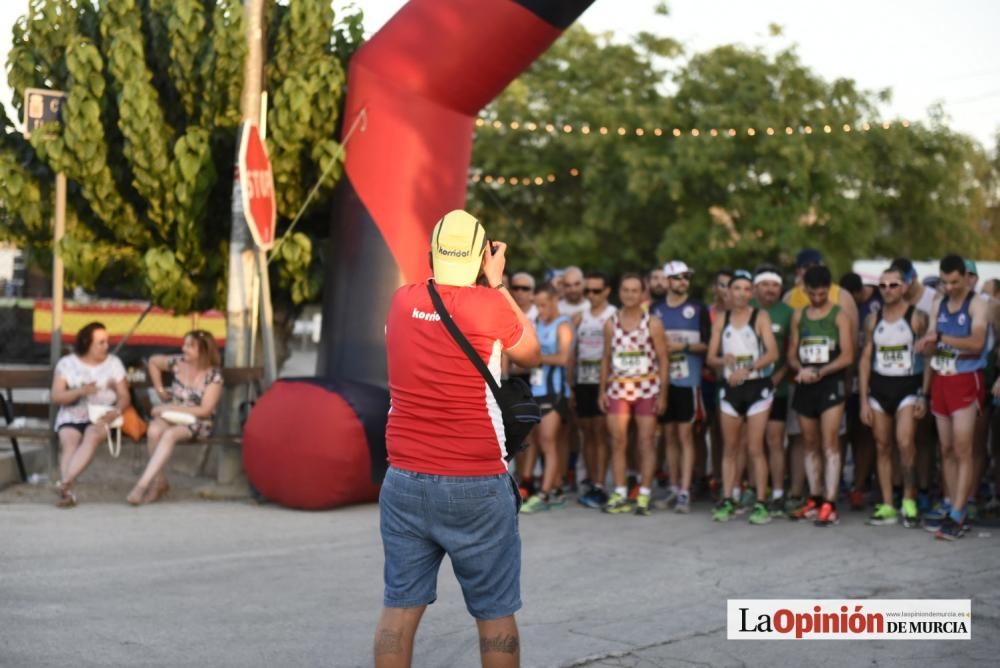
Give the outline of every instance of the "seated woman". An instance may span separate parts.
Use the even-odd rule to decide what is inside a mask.
[[[109,424],[119,417],[130,402],[125,368],[119,358],[109,353],[109,337],[104,325],[99,322],[88,323],[77,333],[73,353],[61,358],[55,368],[51,393],[52,401],[59,406],[55,424],[60,444],[60,498],[57,505],[62,508],[74,507],[77,502],[73,489],[74,483],[92,461],[99,446],[107,437]],[[104,414],[92,422],[90,406],[106,407]]]
[[[219,350],[211,334],[203,330],[193,330],[185,335],[181,355],[155,355],[150,358],[148,368],[150,383],[163,402],[152,410],[153,419],[148,428],[147,441],[150,459],[141,477],[127,497],[129,504],[138,505],[157,501],[169,491],[165,468],[176,444],[209,437],[212,431],[214,415],[222,394],[222,381]],[[163,383],[163,372],[172,373],[172,382],[168,390]]]

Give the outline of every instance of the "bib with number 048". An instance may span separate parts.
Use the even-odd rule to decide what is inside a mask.
[[[957,362],[959,354],[957,350],[947,347],[939,347],[935,352],[931,360],[931,368],[941,375],[953,375],[957,373]]]
[[[905,344],[900,345],[878,346],[876,352],[877,364],[877,368],[882,371],[893,371],[909,373],[912,371],[912,353],[909,345]]]
[[[635,377],[648,375],[651,370],[650,359],[646,353],[642,351],[621,351],[614,353],[612,361],[614,370],[617,375],[627,377]]]
[[[689,378],[690,373],[687,354],[682,353],[671,353],[669,361],[669,377],[674,380]]]
[[[805,337],[800,340],[799,345],[799,355],[800,361],[804,364],[826,364],[830,362],[831,343],[829,338],[821,336],[817,337]]]
[[[600,374],[601,362],[598,360],[592,361],[586,360],[581,360],[578,365],[577,383],[582,384],[598,384],[600,381]]]
[[[530,376],[530,385],[539,387],[543,387],[545,383],[544,371],[543,367],[537,367],[532,370]]]

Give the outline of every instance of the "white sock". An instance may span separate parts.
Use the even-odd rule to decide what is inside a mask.
[[[732,493],[732,497],[734,500],[738,500],[740,498],[741,494],[741,488],[738,486],[733,488]]]
[[[646,487],[640,486],[639,493],[641,495],[649,496],[651,492],[650,488]]]
[[[670,491],[674,494],[679,494],[681,490],[680,489],[677,485],[670,485]]]
[[[615,494],[617,494],[623,498],[627,496],[627,488],[624,486],[616,486],[615,489]]]
[[[783,498],[784,494],[784,493],[783,489],[774,489],[773,492],[773,499],[775,500],[779,500]]]

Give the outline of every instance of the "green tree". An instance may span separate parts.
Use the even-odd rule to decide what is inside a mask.
[[[557,181],[539,186],[501,186],[472,178],[470,206],[514,244],[513,252],[531,271],[573,263],[614,271],[648,268],[676,256],[703,270],[725,266],[751,266],[765,259],[789,265],[797,249],[808,245],[825,250],[835,269],[846,270],[852,258],[906,252],[917,258],[937,256],[944,247],[968,253],[990,223],[990,183],[996,184],[996,168],[974,141],[949,129],[939,113],[926,123],[876,125],[878,102],[888,99],[889,91],[865,92],[848,79],[826,81],[802,63],[793,48],[770,55],[765,49],[725,46],[681,60],[677,43],[643,34],[624,44],[575,26],[489,107],[475,139],[473,165],[484,174],[518,178],[557,175]],[[535,132],[524,131],[530,121],[542,125]]]
[[[0,239],[34,249],[51,249],[52,173],[64,171],[70,181],[66,237],[60,249],[66,264],[68,282],[91,289],[112,284],[131,294],[148,296],[156,305],[183,311],[224,305],[232,186],[230,181],[239,122],[245,43],[242,1],[232,0],[30,0],[27,14],[14,26],[13,45],[7,61],[8,79],[19,111],[25,87],[67,90],[62,126],[46,125],[25,142],[5,116],[0,117],[0,195],[7,224],[0,228]],[[275,170],[280,235],[305,202],[305,191],[330,167],[330,174],[291,238],[280,249],[271,268],[282,294],[296,304],[316,297],[322,281],[318,241],[327,235],[329,194],[340,175],[339,148],[335,138],[344,89],[346,60],[360,43],[360,13],[347,14],[337,25],[329,1],[298,0],[268,5],[267,81],[270,94],[267,140]]]

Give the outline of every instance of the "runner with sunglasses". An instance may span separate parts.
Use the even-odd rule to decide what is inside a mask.
[[[528,439],[529,446],[515,456],[515,469],[519,484],[519,493],[523,501],[527,499],[535,492],[534,477],[534,469],[538,454],[538,447],[536,441],[537,435],[533,432]],[[517,272],[511,277],[509,290],[514,300],[529,322],[534,322],[538,315],[537,308],[534,303],[535,279],[531,274],[524,272]],[[520,367],[511,361],[508,365],[508,376],[518,378],[530,386],[531,378],[531,371]]]
[[[894,525],[899,521],[899,514],[893,505],[892,486],[893,442],[898,446],[903,481],[902,520],[904,527],[911,528],[918,525],[915,430],[917,422],[927,411],[926,395],[930,384],[929,368],[925,371],[922,356],[917,353],[915,343],[928,329],[928,315],[905,300],[906,283],[900,269],[889,269],[881,274],[878,287],[883,301],[883,308],[866,316],[864,331],[864,345],[859,364],[859,391],[861,399],[861,421],[873,428],[876,443],[878,480],[883,502],[877,505],[867,523],[874,526]]]
[[[669,359],[669,387],[664,389],[668,394],[667,411],[659,418],[665,429],[668,470],[671,487],[666,503],[675,503],[676,513],[690,512],[690,492],[695,462],[694,424],[704,416],[701,407],[701,390],[703,359],[711,332],[708,310],[701,302],[689,297],[689,287],[693,273],[685,262],[675,260],[664,265],[668,288],[665,301],[652,305],[651,314],[657,316],[665,329]]]
[[[583,457],[590,488],[579,497],[578,502],[589,508],[599,508],[607,502],[608,496],[604,488],[608,464],[609,450],[606,421],[598,405],[598,395],[600,384],[601,363],[604,349],[604,329],[607,322],[618,310],[608,302],[610,291],[607,276],[599,272],[591,272],[586,275],[584,293],[590,307],[575,317],[576,333],[576,385],[574,389],[576,415],[581,429]]]

